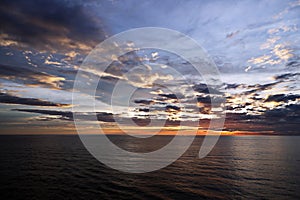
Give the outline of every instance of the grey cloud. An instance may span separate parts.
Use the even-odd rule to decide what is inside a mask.
[[[155,119],[143,118],[144,119],[138,118],[132,118],[132,119],[137,125],[142,126],[146,126],[151,122],[155,127],[155,124],[160,124],[160,120]],[[178,120],[170,120],[168,118],[165,122],[164,126],[167,127],[178,126],[180,125],[180,121]]]
[[[227,113],[226,115],[225,130],[236,131],[234,130],[241,131],[245,131],[258,132],[258,133],[262,131],[273,132],[273,134],[287,135],[290,134],[295,135],[299,134],[300,112],[300,104],[292,104],[286,106],[282,108],[277,108],[265,111],[260,115],[252,115],[244,113]]]
[[[143,112],[150,112],[150,109],[148,108],[139,108],[138,111]]]
[[[286,65],[286,67],[290,69],[295,68],[299,67],[297,68],[299,68],[300,64],[299,60],[294,59],[295,60],[289,61]],[[299,57],[297,58],[299,59]]]
[[[196,84],[198,85],[194,85],[193,88],[196,92],[207,94],[223,94],[220,91],[214,88],[210,87],[205,84]]]
[[[181,108],[177,106],[173,105],[167,105],[166,107],[166,111],[169,112],[175,112],[173,111],[177,112],[181,110]]]
[[[41,69],[34,68],[27,66],[11,66],[0,64],[0,78],[11,80],[18,83],[32,85],[37,85],[58,89],[60,88],[64,81],[64,78],[49,74],[48,73],[39,71]]]
[[[52,51],[68,49],[87,50],[86,48],[94,45],[104,39],[104,33],[101,27],[101,23],[89,12],[86,11],[83,3],[79,3],[62,0],[30,0],[26,1],[18,0],[15,1],[3,0],[0,5],[1,14],[0,15],[1,32],[7,35],[7,39],[15,41],[22,44],[37,48],[41,50],[54,50]]]
[[[46,115],[56,116],[57,118],[56,119],[64,120],[73,121],[73,113],[69,111],[61,111],[49,110],[29,109],[13,109],[11,110],[21,112],[36,113]],[[141,118],[133,117],[131,118],[122,118],[119,122],[126,125],[127,124],[131,124],[131,120],[133,120],[137,125],[141,126],[145,126],[150,123],[150,119],[146,118]],[[117,116],[113,116],[113,114],[111,113],[101,112],[97,112],[96,114],[97,118],[98,121],[105,122],[115,122],[114,117],[119,117]],[[93,121],[95,117],[91,117],[96,113],[78,113],[77,114],[78,119],[88,121]],[[172,120],[166,120],[165,125],[166,126],[178,126],[180,123],[180,121]],[[156,124],[160,124],[160,120],[154,119],[153,118],[153,123]]]
[[[271,89],[271,88],[281,82],[272,82],[274,83],[262,84],[258,84],[246,86],[250,89],[251,89],[251,90],[244,92],[243,94],[247,95],[254,94],[258,92],[265,91],[263,90]],[[253,89],[250,88],[255,88]]]
[[[13,111],[26,112],[31,113],[35,113],[47,115],[60,116],[61,118],[59,119],[73,120],[73,113],[68,111],[64,111],[48,110],[31,109],[12,109]]]
[[[264,101],[267,102],[282,102],[295,101],[296,99],[300,99],[300,95],[296,95],[290,94],[291,95],[279,94],[275,94],[277,95],[272,95],[268,96],[268,98]]]
[[[39,99],[33,98],[25,98],[21,97],[13,96],[9,94],[4,93],[0,93],[0,103],[13,104],[27,105],[38,106],[50,106],[59,107],[70,106],[70,104],[64,104],[56,103]]]
[[[236,89],[241,87],[245,87],[245,85],[243,84],[238,84],[232,83],[234,84],[223,84],[225,85],[225,89]]]
[[[294,77],[300,76],[300,73],[286,73],[284,74],[275,76],[274,78],[277,80],[284,80]]]
[[[225,101],[225,97],[217,96],[197,96],[197,101],[200,103],[206,104],[210,105],[213,102],[217,104],[220,103],[224,103]]]
[[[135,98],[134,103],[140,104],[149,105],[154,103],[154,101],[150,99],[136,99]]]
[[[300,105],[298,104],[290,104],[292,105],[288,105],[283,108],[279,108],[266,111],[265,113],[265,117],[270,118],[275,123],[279,121],[280,121],[280,119],[284,120],[287,124],[291,122],[296,122],[294,121],[300,122]]]
[[[73,113],[69,111],[64,111],[48,110],[30,109],[13,109],[13,111],[25,112],[42,114],[44,115],[59,116],[59,119],[72,121],[74,120],[73,115]],[[104,112],[98,112],[96,113],[79,113],[77,116],[82,120],[92,121],[95,118],[91,116],[96,114],[96,116],[98,121],[107,122],[114,122],[113,114]]]
[[[159,96],[168,98],[169,99],[177,99],[177,95],[175,94],[159,94]]]

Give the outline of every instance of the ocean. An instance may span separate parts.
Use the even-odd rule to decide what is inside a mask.
[[[92,157],[84,147],[77,135],[21,135],[7,136],[2,135],[0,139],[0,180],[1,184],[0,191],[0,199],[36,199],[40,200],[47,199],[165,199],[293,199],[300,199],[300,136],[222,136],[210,154],[202,159],[197,158],[203,137],[196,137],[193,143],[185,154],[175,162],[167,167],[157,171],[140,174],[133,174],[122,172],[109,168]],[[125,136],[109,136],[112,141],[125,148],[124,143],[129,148],[136,148],[140,151],[148,151],[152,141],[144,146],[142,139],[135,141]],[[156,136],[154,147],[158,148],[171,140],[172,136]]]

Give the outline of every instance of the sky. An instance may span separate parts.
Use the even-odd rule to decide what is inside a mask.
[[[220,118],[211,108],[211,99],[223,98],[226,118],[222,134],[262,134],[299,135],[300,111],[300,87],[299,83],[300,67],[300,0],[224,1],[140,1],[128,0],[124,1],[70,0],[2,0],[0,6],[0,134],[76,134],[72,109],[80,106],[80,120],[85,121],[87,131],[96,124],[100,124],[107,134],[118,134],[130,129],[132,134],[146,134],[161,128],[161,120],[165,122],[163,130],[159,134],[174,134],[180,123],[184,122],[186,131],[197,122],[198,134],[204,134],[211,120]],[[111,36],[130,29],[142,27],[160,27],[176,30],[194,39],[207,53],[217,66],[222,81],[221,85],[209,85],[203,82],[202,77],[195,75],[191,64],[171,53],[155,49],[137,50],[120,57],[110,65],[105,73],[95,70],[89,70],[84,72],[88,79],[101,79],[96,94],[96,106],[91,106],[91,102],[81,102],[79,106],[72,103],[73,84],[77,73],[88,54],[100,43]],[[120,104],[112,110],[110,104],[111,96],[110,92],[119,81],[139,89],[132,98],[129,106]],[[172,68],[182,75],[177,77]],[[142,71],[134,66],[144,66]],[[96,123],[91,116],[97,116]],[[88,94],[82,91],[83,96]]]

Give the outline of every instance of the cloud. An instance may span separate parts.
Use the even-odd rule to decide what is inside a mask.
[[[262,133],[286,135],[290,134],[295,135],[299,134],[300,112],[300,105],[296,104],[292,104],[281,108],[277,108],[268,110],[261,115],[252,115],[244,113],[226,113],[226,120],[224,130],[231,131],[249,131],[255,133]]]
[[[267,111],[264,115],[266,117],[266,121],[273,126],[275,131],[277,131],[277,133],[286,134],[295,134],[295,135],[299,134],[300,113],[300,105],[298,104],[292,104],[288,105],[283,108],[278,108],[271,110]]]
[[[300,76],[300,73],[286,73],[284,74],[278,75],[274,77],[276,81],[277,80],[285,80],[291,78]]]
[[[169,99],[177,99],[177,96],[174,94],[158,94],[159,96],[168,98]]]
[[[143,118],[132,118],[133,121],[139,126],[147,126],[151,121],[151,123],[153,126],[160,125],[160,122],[162,121],[155,119],[151,119],[147,118],[141,119]],[[181,121],[179,120],[174,120],[166,119],[164,126],[165,127],[175,127],[180,125]],[[125,122],[124,124],[126,124]]]
[[[35,113],[47,115],[60,116],[60,119],[71,120],[73,120],[73,113],[68,111],[64,111],[48,110],[31,109],[12,109],[12,111],[26,112],[31,113]]]
[[[55,0],[31,0],[25,1],[19,0],[15,1],[3,0],[0,6],[0,13],[1,33],[6,35],[5,42],[13,41],[19,44],[19,47],[26,46],[33,47],[42,50],[58,51],[57,50],[65,51],[65,49],[72,50],[87,51],[100,41],[104,39],[105,35],[101,27],[101,22],[88,12],[85,8],[84,4],[77,1]]]
[[[201,84],[197,84],[193,86],[193,89],[197,92],[207,94],[223,94],[218,90],[213,88],[206,85],[207,84],[203,84],[199,83]]]
[[[0,77],[6,90],[16,90],[15,83],[21,84],[22,89],[27,90],[24,96],[41,97],[50,96],[49,89],[66,90],[62,93],[58,92],[50,98],[52,102],[34,98],[17,97],[10,94],[1,94],[2,103],[10,104],[14,103],[31,106],[47,106],[60,107],[60,94],[65,95],[62,99],[68,99],[78,68],[88,51],[109,35],[133,28],[145,26],[156,26],[174,29],[186,34],[196,40],[214,59],[227,83],[221,89],[201,83],[202,78],[190,64],[178,56],[154,49],[136,51],[118,58],[102,73],[96,67],[83,72],[82,82],[84,87],[82,94],[90,93],[89,84],[101,77],[96,93],[96,99],[107,104],[111,103],[111,92],[118,81],[140,88],[135,94],[134,106],[129,113],[114,115],[122,119],[124,124],[132,119],[144,125],[148,123],[150,117],[158,121],[180,111],[180,117],[174,121],[197,119],[199,114],[214,114],[211,110],[211,98],[218,102],[221,95],[227,98],[226,106],[229,110],[226,128],[233,130],[281,130],[278,124],[283,124],[288,130],[292,130],[290,121],[297,117],[297,107],[288,105],[299,99],[297,95],[292,93],[298,89],[299,48],[298,31],[299,20],[298,16],[299,6],[289,10],[282,14],[279,21],[273,17],[288,7],[290,1],[275,1],[270,4],[267,0],[253,3],[249,1],[234,3],[182,1],[175,4],[171,1],[157,2],[142,2],[138,4],[130,0],[125,2],[68,0],[42,0],[14,1],[2,0],[0,7],[0,61]],[[28,109],[24,108],[22,112],[42,114],[40,120],[60,119],[65,120],[74,120],[70,111]],[[97,113],[98,121],[115,122],[111,113]],[[92,113],[80,113],[81,120],[93,120]],[[170,67],[175,69],[182,77],[170,71]],[[134,42],[129,42],[128,48],[134,48]],[[143,64],[144,70],[133,68]],[[274,78],[275,82],[268,83],[269,78]],[[281,63],[276,68],[269,65]],[[179,97],[176,92],[185,94]],[[184,106],[179,105],[177,97]],[[120,114],[123,108],[120,102]],[[168,119],[170,125],[175,122]],[[164,90],[163,84],[169,90]],[[189,10],[188,16],[185,10]],[[290,94],[282,94],[288,91]]]
[[[134,117],[124,118],[126,117],[121,118],[117,115],[113,115],[112,113],[102,112],[93,113],[91,112],[85,113],[81,112],[83,113],[77,113],[77,119],[82,120],[89,122],[93,122],[95,118],[94,115],[96,115],[97,120],[101,122],[115,122],[114,118],[118,118],[120,123],[122,123],[119,125],[126,125],[131,124],[131,120],[133,120],[137,125],[141,126],[145,126],[150,122],[148,118],[140,118]],[[32,113],[36,113],[40,114],[45,115],[55,116],[55,119],[65,120],[69,121],[73,121],[74,120],[72,112],[68,111],[45,110],[34,109],[12,109],[12,111],[25,112]],[[181,121],[175,120],[166,119],[165,126],[178,126],[180,122]],[[161,120],[157,119],[151,119],[153,120],[153,124],[160,124]]]
[[[147,105],[154,104],[154,101],[150,99],[136,99],[135,98],[134,103]]]
[[[15,66],[11,66],[0,64],[0,78],[7,79],[11,81],[16,81],[14,82],[30,85],[36,85],[53,88],[54,89],[60,89],[62,85],[66,78],[62,77],[56,76],[39,71],[41,69],[38,69],[26,66],[27,67]]]
[[[148,108],[139,108],[138,111],[143,112],[150,112],[150,109]]]
[[[286,122],[289,123],[288,119],[289,120],[296,121],[300,121],[300,105],[298,104],[291,104],[282,108],[278,108],[266,111],[264,115],[264,116],[269,118],[275,121],[273,122],[275,123],[281,119],[282,119]]]
[[[277,94],[275,95],[269,95],[265,101],[266,102],[283,102],[296,101],[294,100],[300,99],[300,95],[294,95],[290,94],[290,95],[281,94]]]
[[[182,109],[180,107],[173,105],[167,105],[166,107],[166,111],[169,112],[175,112],[176,113],[180,111]]]
[[[258,92],[264,91],[268,89],[272,89],[271,88],[281,82],[274,82],[272,83],[263,84],[259,84],[251,85],[247,86],[248,89],[250,89],[252,90],[249,90],[243,93],[243,94],[247,95],[254,94]],[[251,88],[255,88],[253,89]]]
[[[198,103],[209,104],[210,106],[211,102],[211,98],[208,96],[198,96],[197,99]]]
[[[11,109],[14,111],[24,112],[33,113],[43,114],[44,115],[56,116],[60,117],[58,119],[74,121],[73,115],[73,113],[69,111],[64,111],[48,110],[30,109]],[[89,121],[93,121],[94,119],[93,115],[97,114],[96,115],[97,120],[103,122],[114,122],[113,114],[112,113],[102,112],[98,112],[94,113],[88,112],[90,113],[78,113],[77,115],[78,119]]]
[[[225,89],[236,89],[242,86],[244,86],[244,84],[240,84],[232,83],[234,84],[226,83],[228,84],[223,84],[225,85]]]
[[[286,66],[289,68],[294,68],[299,67],[300,64],[299,60],[293,59],[295,60],[292,60],[288,62],[287,62]],[[299,73],[298,74],[299,76]]]
[[[0,103],[11,104],[29,105],[36,106],[46,106],[63,107],[69,107],[72,105],[68,104],[63,104],[51,102],[39,99],[33,98],[25,98],[21,97],[13,96],[9,94],[4,93],[0,93]]]

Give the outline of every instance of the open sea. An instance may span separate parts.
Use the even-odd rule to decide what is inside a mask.
[[[28,199],[32,200],[55,199],[142,199],[273,199],[300,199],[300,136],[225,136],[221,137],[211,153],[203,159],[197,158],[203,137],[196,137],[190,148],[179,160],[165,168],[154,172],[139,174],[124,173],[107,167],[92,157],[84,147],[77,135],[46,135],[18,136],[0,136],[0,199]],[[121,146],[125,144],[132,148],[137,146],[141,152],[146,145],[142,144],[143,139],[134,142],[126,136],[110,136],[111,140]],[[155,146],[162,146],[173,138],[169,136],[158,136],[155,140]]]

